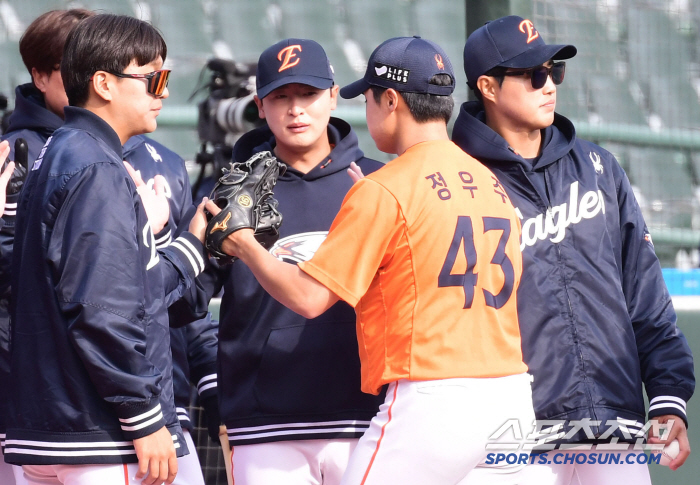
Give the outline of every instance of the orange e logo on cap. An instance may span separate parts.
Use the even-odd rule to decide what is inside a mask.
[[[534,27],[533,22],[527,19],[522,21],[519,25],[519,30],[525,34],[526,29],[528,36],[527,41],[528,45],[532,41],[539,37],[539,33]]]
[[[295,50],[302,51],[302,47],[298,44],[294,44],[296,45],[291,45],[279,51],[277,59],[283,63],[278,70],[278,72],[282,72],[282,71],[295,66],[300,62],[300,58],[296,57]]]

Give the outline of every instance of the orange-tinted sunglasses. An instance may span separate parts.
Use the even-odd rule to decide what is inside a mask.
[[[147,89],[148,93],[152,94],[159,97],[162,96],[167,86],[171,70],[164,69],[155,71],[145,74],[135,74],[117,73],[111,72],[111,74],[121,78],[144,79],[148,80]]]

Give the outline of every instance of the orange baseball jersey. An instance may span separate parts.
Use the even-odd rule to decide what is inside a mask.
[[[418,143],[385,166],[354,185],[347,195],[326,239],[310,261],[298,264],[300,268],[356,308],[363,391],[376,394],[382,385],[399,379],[428,380],[462,377],[498,377],[523,373],[528,369],[522,360],[516,293],[522,270],[519,221],[505,191],[492,172],[447,140]]]

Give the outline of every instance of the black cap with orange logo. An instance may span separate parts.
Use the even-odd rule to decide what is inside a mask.
[[[521,68],[525,69],[540,65],[551,59],[556,60],[572,58],[576,55],[577,51],[573,45],[547,45],[531,21],[517,16],[507,16],[487,23],[475,31],[468,37],[464,50],[464,68],[469,86],[474,88],[479,77],[495,67]]]
[[[333,71],[324,49],[314,40],[291,38],[283,40],[263,51],[258,61],[256,83],[257,96],[262,99],[272,91],[287,84],[296,83],[308,85],[320,89],[328,89],[334,85]]]

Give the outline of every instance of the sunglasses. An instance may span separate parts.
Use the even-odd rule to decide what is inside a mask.
[[[533,89],[541,89],[547,83],[547,78],[551,75],[554,84],[559,85],[563,82],[565,74],[565,62],[555,62],[551,67],[539,66],[534,68],[512,71],[507,71],[502,75],[509,76],[521,76],[529,73],[531,84]]]
[[[166,70],[159,70],[144,74],[110,73],[120,78],[141,79],[146,79],[148,83],[147,86],[147,92],[158,97],[162,96],[167,86],[171,70],[164,69]]]

